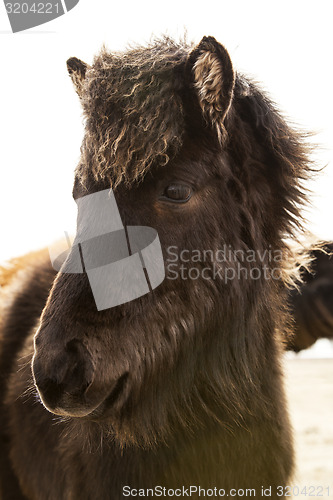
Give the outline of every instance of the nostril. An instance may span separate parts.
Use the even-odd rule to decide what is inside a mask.
[[[61,406],[65,400],[79,403],[85,401],[85,392],[92,382],[94,370],[90,354],[84,346],[79,341],[73,340],[66,345],[63,351],[50,359],[45,357],[44,353],[36,354],[32,367],[35,381],[41,397],[45,405],[50,408]]]
[[[68,392],[74,394],[82,394],[92,382],[93,376],[93,367],[90,355],[86,348],[80,341],[74,339],[69,342],[66,345],[65,351],[67,356],[67,370],[63,378],[63,382]]]

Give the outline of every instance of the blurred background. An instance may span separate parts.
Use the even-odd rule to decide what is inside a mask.
[[[12,34],[4,5],[0,1],[0,49],[1,53],[0,112],[0,215],[1,219],[0,262],[50,244],[66,232],[75,233],[76,206],[71,196],[74,169],[78,161],[83,131],[80,104],[66,71],[66,59],[75,55],[89,64],[103,43],[111,50],[123,50],[131,43],[146,43],[152,35],[167,34],[181,39],[186,31],[188,41],[199,42],[203,35],[213,35],[228,49],[236,69],[256,79],[275,101],[290,121],[306,131],[315,132],[315,158],[319,166],[326,167],[309,186],[312,190],[312,204],[305,213],[308,228],[316,237],[333,241],[333,129],[332,54],[333,42],[332,19],[333,9],[331,0],[322,0],[316,3],[302,0],[271,2],[257,0],[228,2],[224,1],[197,2],[169,0],[165,2],[147,1],[111,2],[107,0],[80,0],[79,4],[67,14],[49,23],[22,33]],[[303,484],[329,482],[333,477],[333,377],[332,345],[328,339],[321,339],[312,348],[296,354],[289,353],[285,359],[292,416],[295,425],[299,465],[298,478]]]

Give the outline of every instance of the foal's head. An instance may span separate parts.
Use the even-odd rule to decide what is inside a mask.
[[[213,37],[205,37],[195,49],[166,39],[125,53],[111,54],[103,50],[90,66],[75,58],[68,60],[68,68],[83,107],[86,122],[81,159],[76,171],[73,193],[75,200],[112,187],[123,226],[149,226],[158,232],[164,258],[166,276],[162,284],[149,293],[124,304],[98,312],[86,272],[75,274],[58,272],[35,338],[34,377],[43,405],[55,414],[104,422],[121,442],[142,442],[150,444],[163,437],[177,425],[195,425],[222,406],[226,415],[247,404],[245,395],[259,389],[252,384],[253,372],[258,369],[255,359],[262,344],[262,328],[274,328],[272,297],[279,287],[270,275],[252,279],[234,274],[232,280],[226,279],[228,268],[235,271],[240,261],[248,273],[255,266],[281,267],[283,263],[272,263],[266,252],[270,249],[285,251],[282,241],[298,214],[297,204],[300,200],[299,180],[305,175],[307,162],[305,151],[297,134],[290,130],[269,101],[253,84],[234,72],[228,53]],[[232,257],[233,250],[262,252],[263,257],[255,262]],[[192,278],[181,270],[190,257]],[[222,260],[215,257],[222,248],[230,250]],[[78,220],[78,233],[86,222],[81,216]],[[244,391],[243,404],[238,398]]]

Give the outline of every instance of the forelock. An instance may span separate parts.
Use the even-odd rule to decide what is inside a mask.
[[[165,165],[180,149],[185,126],[182,101],[180,96],[182,79],[179,75],[187,56],[189,48],[186,44],[178,44],[166,37],[146,47],[137,47],[123,53],[110,53],[104,48],[95,58],[93,64],[87,72],[82,94],[82,100],[86,122],[86,127],[82,150],[82,159],[76,172],[83,182],[88,175],[93,175],[96,180],[107,179],[114,188],[121,182],[129,184],[140,180],[153,165]]]

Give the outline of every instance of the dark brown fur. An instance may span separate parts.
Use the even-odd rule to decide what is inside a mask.
[[[271,247],[284,255],[278,266],[284,279],[234,280],[226,285],[222,279],[192,281],[167,279],[152,293],[116,308],[97,312],[86,275],[57,274],[41,316],[53,275],[50,268],[37,262],[29,273],[22,274],[23,303],[17,298],[9,305],[3,323],[3,339],[10,339],[11,349],[2,348],[3,372],[4,438],[7,443],[11,480],[3,479],[2,498],[7,500],[17,481],[25,497],[32,500],[121,499],[123,485],[140,488],[161,484],[171,488],[196,484],[203,487],[236,488],[256,488],[259,497],[261,486],[272,486],[272,498],[277,498],[276,486],[288,484],[293,468],[293,447],[279,362],[283,347],[279,331],[284,320],[285,285],[290,278],[290,253],[283,240],[300,224],[299,207],[304,198],[300,185],[310,170],[308,151],[300,134],[290,128],[258,86],[234,72],[227,51],[211,37],[205,37],[195,49],[166,39],[125,53],[110,54],[103,50],[91,67],[72,57],[67,63],[85,112],[86,131],[73,191],[75,198],[113,186],[124,225],[147,225],[157,229],[166,259],[168,247],[217,250],[226,244],[237,250],[263,252]],[[38,383],[46,369],[56,379],[79,383],[83,367],[93,367],[93,394],[114,388],[104,411],[91,417],[76,417],[63,405],[63,417],[52,415],[39,402],[31,374],[30,362],[37,325],[34,371]],[[186,204],[173,204],[159,199],[167,184],[179,181],[193,185],[194,194]],[[263,262],[244,263],[245,268],[273,265],[266,256]],[[237,263],[231,260],[222,266],[234,267]],[[82,356],[82,365],[76,366],[76,356]]]
[[[312,251],[310,254],[312,262],[311,270],[302,269],[302,279],[303,283],[300,289],[294,289],[290,294],[291,310],[295,323],[295,335],[290,339],[289,348],[297,352],[307,348],[314,344],[318,338],[326,338],[333,339],[333,243],[326,242],[322,247]]]

